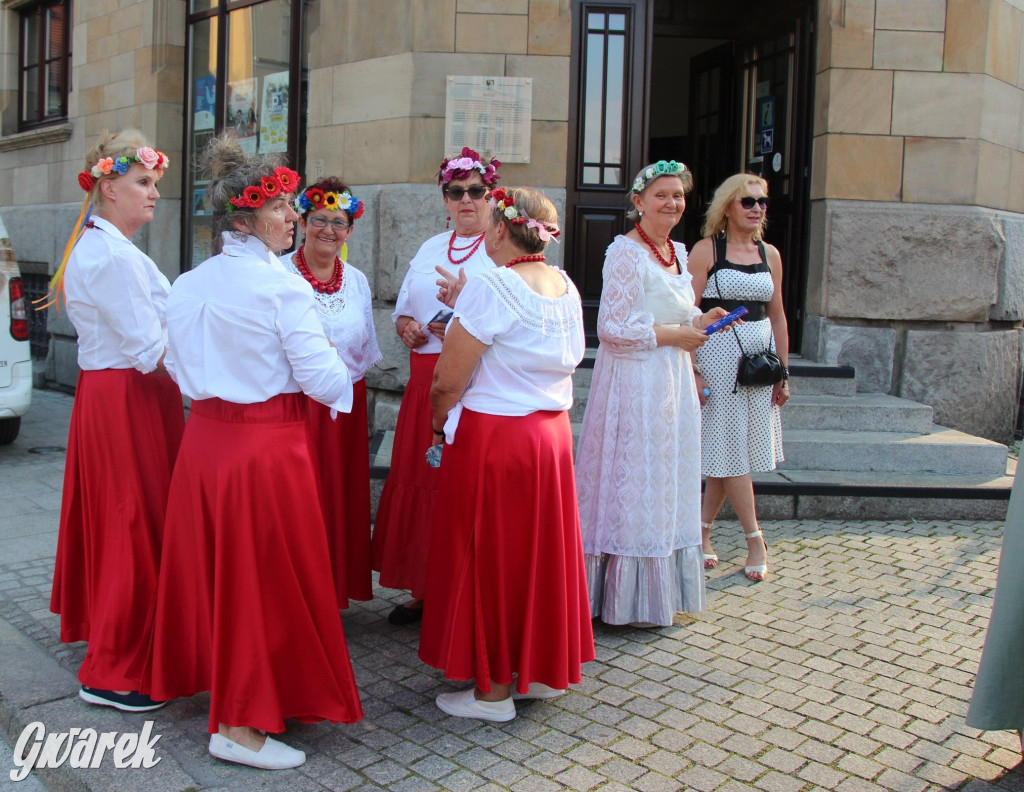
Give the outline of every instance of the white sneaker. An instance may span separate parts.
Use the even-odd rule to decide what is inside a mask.
[[[457,717],[472,718],[489,721],[500,722],[506,722],[515,718],[516,711],[511,697],[497,702],[482,701],[475,698],[474,687],[466,690],[456,692],[439,694],[436,698],[436,704],[444,713]]]
[[[262,769],[277,770],[293,768],[302,765],[307,759],[303,751],[289,747],[267,735],[265,743],[258,752],[247,748],[218,733],[210,735],[209,752],[212,756],[223,760],[251,766]]]
[[[520,693],[513,689],[512,695],[512,699],[517,700],[540,699],[551,699],[565,694],[567,690],[553,688],[542,683],[536,682],[530,682],[527,693]]]

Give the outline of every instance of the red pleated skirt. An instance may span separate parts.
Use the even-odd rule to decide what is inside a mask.
[[[159,700],[210,691],[209,731],[216,731],[219,723],[257,728],[274,734],[283,731],[285,717],[305,721],[356,722],[362,715],[335,594],[326,534],[306,431],[308,396],[284,393],[262,403],[243,405],[212,399],[194,401],[171,484],[155,618],[153,650],[143,689]]]
[[[567,412],[537,412],[524,417],[503,417],[463,411],[454,445],[444,446],[437,503],[445,507],[433,526],[419,655],[423,661],[441,670],[452,680],[475,680],[478,687],[488,692],[492,681],[509,685],[517,673],[517,689],[524,693],[532,681],[563,689],[581,680],[581,664],[595,657],[575,486],[571,429]]]
[[[80,372],[71,415],[58,540],[50,609],[61,616],[60,635],[63,642],[88,641],[87,653],[77,676],[83,685],[102,689],[137,690],[148,650],[169,485],[184,426],[181,395],[175,383],[167,377],[143,374],[134,369],[108,369]]]
[[[402,399],[394,438],[390,470],[383,489],[375,520],[372,540],[373,568],[380,572],[379,583],[390,588],[410,590],[414,598],[423,598],[426,588],[426,566],[440,470],[426,465],[425,454],[432,442],[430,391],[434,370],[439,354],[418,354],[410,351],[410,378]]]
[[[370,482],[367,404],[365,379],[353,384],[353,403],[351,413],[339,413],[333,422],[330,417],[330,408],[314,400],[309,400],[308,426],[313,463],[317,470],[336,593],[340,608],[347,608],[350,600],[372,600],[372,576],[370,560]]]

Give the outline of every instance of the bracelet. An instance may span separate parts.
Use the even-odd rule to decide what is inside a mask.
[[[439,430],[435,429],[432,424],[432,430],[434,435],[442,435],[444,434],[444,430]]]
[[[693,364],[692,369],[695,376],[703,376],[702,367],[698,364]]]
[[[781,370],[782,368],[782,380],[785,381],[789,380],[790,376],[789,370],[786,365],[782,365]]]
[[[700,313],[694,317],[691,321],[691,326],[697,329],[703,329],[703,328],[701,323],[705,313]]]

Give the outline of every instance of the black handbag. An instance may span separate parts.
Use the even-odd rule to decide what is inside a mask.
[[[776,384],[784,379],[785,369],[780,358],[774,350],[771,335],[768,349],[758,353],[747,352],[743,347],[735,327],[731,327],[732,331],[740,351],[733,393],[737,392],[738,386],[753,387],[762,387]],[[718,269],[719,247],[716,239],[713,243],[714,257],[714,278],[716,290],[721,301],[722,297],[718,281]]]

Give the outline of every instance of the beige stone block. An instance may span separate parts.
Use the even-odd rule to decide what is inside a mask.
[[[827,172],[826,163],[828,151],[828,142],[831,136],[827,135],[819,135],[814,137],[812,148],[812,161],[811,174],[810,197],[812,201],[824,199]]]
[[[347,31],[346,24],[348,3],[342,4],[332,13],[324,13],[324,4],[315,2],[307,7],[306,18],[309,46],[309,63],[310,69],[328,68],[347,61],[346,53]]]
[[[570,4],[560,0],[530,0],[528,52],[532,55],[552,55],[571,56],[571,32],[572,18]]]
[[[459,76],[471,75],[480,76],[501,76],[505,74],[505,57],[501,55],[472,55],[448,53],[414,53],[413,60],[411,95],[411,115],[415,117],[429,116],[443,118],[445,114],[447,85],[446,80],[448,75]]]
[[[333,88],[334,68],[329,67],[310,70],[308,93],[308,118],[307,122],[310,129],[331,125],[333,110]]]
[[[1024,93],[1021,89],[985,74],[983,78],[983,107],[981,119],[980,137],[991,142],[1010,148],[1015,148],[1021,136],[1020,120],[1024,104]]]
[[[832,69],[816,73],[815,80],[813,124],[813,135],[825,134],[828,130],[828,125],[830,105],[830,90],[832,79]]]
[[[412,0],[413,50],[417,52],[453,52],[455,47],[456,0]]]
[[[499,14],[529,14],[529,0],[457,0],[457,12],[462,13]]]
[[[568,121],[568,115],[570,68],[570,59],[565,57],[535,56],[512,56],[506,57],[506,76],[532,78],[532,120],[557,121]]]
[[[1010,157],[1010,166],[1009,185],[1007,205],[1007,210],[1019,213],[1024,213],[1024,151],[1012,151]]]
[[[77,182],[77,175],[81,168],[80,163],[68,161],[57,161],[51,163],[48,169],[48,176],[49,180],[48,191],[49,201],[53,203],[68,202],[82,203],[83,194]]]
[[[406,117],[350,124],[345,127],[343,139],[343,162],[346,178],[355,184],[382,184],[408,181],[410,168],[410,143],[413,139],[411,119]]]
[[[564,122],[534,121],[531,126],[531,159],[529,163],[503,165],[501,169],[503,183],[514,186],[530,186],[540,188],[565,186],[565,175],[567,171],[568,124]]]
[[[952,72],[966,72],[977,73],[983,71],[985,66],[985,48],[979,44],[987,40],[990,0],[947,0],[944,54],[944,70]]]
[[[818,20],[816,40],[816,68],[819,73],[831,67],[831,40],[832,22],[831,17],[834,0],[818,0],[817,13]]]
[[[351,179],[345,167],[344,154],[345,126],[323,126],[308,129],[306,144],[306,171],[303,184],[312,184],[319,178],[332,175],[340,177],[343,181]],[[314,164],[319,160],[323,163],[322,171],[318,171]]]
[[[830,83],[827,95],[827,132],[840,132],[866,134],[890,134],[893,93],[893,73],[889,71],[851,69],[832,69],[828,73]]]
[[[165,65],[157,71],[157,97],[158,101],[180,103],[185,92],[184,83],[185,65],[184,67],[185,51],[183,47],[173,46],[168,46],[164,61]]]
[[[891,30],[944,31],[946,15],[946,0],[876,0],[875,23],[876,30]]]
[[[902,175],[903,138],[873,135],[830,135],[825,136],[827,147],[825,154],[825,197],[864,200],[899,201]]]
[[[830,28],[830,65],[834,67],[861,68],[871,68],[873,59],[874,16],[875,6],[874,0],[831,0],[829,16],[825,19]]]
[[[17,167],[13,172],[13,190],[18,199],[19,205],[43,204],[48,202],[48,164]]]
[[[91,19],[83,23],[81,27],[87,31],[90,40],[99,39],[109,35],[111,31],[111,21],[112,17],[109,15],[103,15]],[[76,4],[76,9],[81,7],[82,3]]]
[[[403,54],[343,64],[333,68],[333,109],[330,122],[335,125],[409,116],[411,114],[413,69],[413,53]]]
[[[76,116],[85,116],[94,114],[102,110],[103,94],[103,86],[94,87],[76,91],[78,104],[77,109]]]
[[[345,46],[337,63],[353,62],[410,52],[412,43],[412,31],[409,23],[411,16],[411,0],[358,0],[345,3],[343,38]]]
[[[913,203],[948,204],[973,204],[976,199],[976,187],[978,179],[978,140],[911,138],[906,139],[903,181],[903,201]]]
[[[980,132],[985,76],[978,74],[911,72],[897,72],[894,77],[892,125],[892,134],[925,137],[977,138]]]
[[[458,13],[456,17],[456,52],[492,53],[516,53],[523,54],[527,53],[528,17],[524,15],[478,14],[466,14]]]
[[[444,145],[444,118],[413,118],[410,123],[413,134],[410,150],[410,163],[409,182],[435,184],[440,163],[447,153],[443,151]]]
[[[1008,209],[1011,165],[1011,149],[982,141],[978,145],[978,167],[976,193],[976,205],[997,209]]]
[[[142,26],[120,31],[116,34],[115,52],[119,53],[126,52],[130,52],[138,48],[142,42],[141,40]]]
[[[876,31],[874,38],[874,68],[925,71],[942,71],[944,35],[940,32],[906,31]]]
[[[1009,84],[1013,84],[1017,78],[1022,35],[1021,32],[1024,13],[999,0],[993,0],[989,20],[985,72]]]
[[[131,106],[135,103],[134,94],[134,79],[128,79],[111,83],[103,87],[103,103],[104,109],[108,111],[115,110],[119,108]]]
[[[114,129],[136,128],[146,130],[151,130],[153,125],[147,125],[143,123],[144,109],[152,106],[152,104],[142,105],[133,104],[129,106],[118,108],[114,113]],[[148,132],[150,139],[154,138],[152,132]]]
[[[131,4],[121,3],[117,11],[109,16],[111,32],[125,31],[135,28],[142,28],[144,21],[144,11],[151,11],[152,2],[135,2]]]

